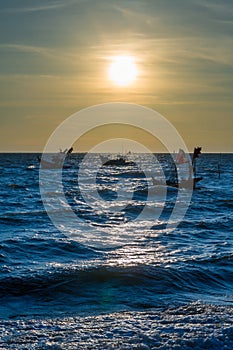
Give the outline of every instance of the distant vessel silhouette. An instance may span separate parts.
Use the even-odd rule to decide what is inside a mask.
[[[40,167],[43,169],[57,169],[62,167],[65,168],[70,168],[70,166],[64,165],[63,164],[65,159],[67,155],[72,153],[73,149],[72,146],[70,149],[62,151],[62,150],[54,155],[51,156],[51,155],[46,158],[48,159],[46,159],[43,157],[38,157],[38,159],[40,163]]]
[[[115,158],[109,158],[106,156],[100,155],[101,160],[103,164],[103,166],[125,166],[134,165],[135,163],[135,162],[128,160],[126,156],[120,155],[119,155]]]

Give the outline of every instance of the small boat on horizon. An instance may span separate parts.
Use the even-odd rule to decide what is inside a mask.
[[[104,156],[100,154],[99,156],[100,156],[103,166],[128,166],[133,165],[136,163],[127,159],[127,156],[121,155],[117,155],[117,157],[115,158],[110,158],[106,156]]]
[[[39,159],[41,169],[57,169],[62,168],[67,169],[71,167],[67,165],[63,165],[65,160],[66,156],[72,153],[73,149],[73,147],[72,146],[69,150],[65,149],[64,151],[60,150],[58,153],[51,155],[52,154],[46,155],[45,155],[42,157],[38,157],[38,161]]]

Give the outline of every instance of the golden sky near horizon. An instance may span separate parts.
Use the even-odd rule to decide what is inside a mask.
[[[201,145],[204,152],[233,152],[233,101],[232,97],[233,87],[233,3],[228,0],[219,1],[209,0],[124,1],[102,0],[97,1],[69,0],[32,2],[27,0],[17,1],[0,3],[0,107],[1,127],[0,152],[12,151],[33,152],[42,151],[49,137],[56,127],[72,114],[84,108],[103,103],[116,102],[125,102],[139,104],[156,110],[171,122],[181,135],[191,151],[195,145]],[[109,127],[96,130],[82,138],[76,151],[89,149],[93,142],[103,140],[106,132],[114,138],[131,135],[133,130]],[[139,139],[146,144],[153,143],[149,136],[141,134]],[[155,141],[154,151],[160,150]]]

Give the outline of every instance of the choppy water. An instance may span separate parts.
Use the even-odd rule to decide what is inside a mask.
[[[232,233],[233,209],[233,154],[221,155],[221,179],[217,173],[219,155],[204,153],[198,161],[198,171],[203,177],[198,189],[193,192],[190,206],[184,218],[174,231],[169,231],[166,226],[178,197],[176,189],[167,192],[154,190],[147,174],[154,175],[154,167],[144,154],[135,156],[137,164],[124,167],[102,167],[93,183],[94,166],[84,168],[81,191],[77,180],[83,155],[74,154],[67,162],[71,167],[63,170],[62,178],[65,200],[60,196],[61,190],[54,182],[57,170],[47,170],[47,202],[50,213],[63,228],[62,232],[55,226],[44,209],[39,190],[39,170],[36,154],[0,154],[1,203],[0,230],[0,301],[1,332],[0,348],[5,349],[154,349],[205,349],[233,349],[233,337],[232,310],[233,304],[233,238]],[[157,157],[165,172],[169,171],[165,154]],[[79,220],[73,222],[73,216],[69,217],[68,203]],[[147,213],[139,219],[146,203]],[[93,154],[93,165],[99,157]],[[140,169],[147,169],[146,177]],[[68,215],[63,222],[64,211]],[[93,187],[96,181],[98,191]],[[157,172],[161,175],[160,165]]]

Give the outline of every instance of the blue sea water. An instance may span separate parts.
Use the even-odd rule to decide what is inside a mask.
[[[136,157],[135,164],[123,167],[103,167],[94,178],[94,166],[98,155],[93,155],[93,164],[86,171],[83,181],[84,187],[81,192],[78,180],[79,171],[84,155],[75,153],[65,163],[70,166],[62,171],[62,183],[65,199],[60,197],[61,189],[53,186],[56,170],[43,170],[51,183],[51,191],[47,194],[49,209],[64,226],[60,231],[44,209],[39,186],[39,165],[36,154],[0,154],[1,191],[0,206],[0,349],[233,349],[233,237],[232,233],[233,215],[233,154],[221,154],[221,178],[218,174],[219,154],[203,154],[198,161],[198,172],[203,178],[194,191],[186,214],[177,227],[172,231],[165,228],[177,199],[177,189],[169,190],[165,193],[156,193],[148,200],[148,194],[153,186],[147,176],[155,171],[145,155],[130,155]],[[65,226],[62,217],[67,210],[67,202],[78,220],[72,224],[72,216]],[[167,155],[161,154],[156,156],[165,173],[169,171]],[[159,218],[153,221],[153,203],[162,210]],[[147,216],[139,219],[146,202],[148,206]],[[93,177],[98,189],[99,198],[93,188]],[[101,230],[104,244],[96,244],[101,242]],[[147,175],[142,172],[146,167]],[[55,207],[58,200],[60,207]]]

